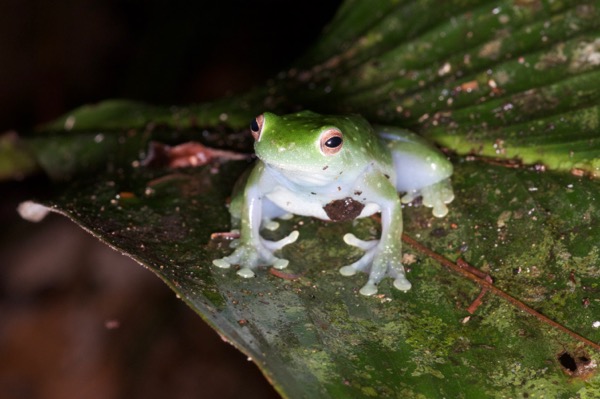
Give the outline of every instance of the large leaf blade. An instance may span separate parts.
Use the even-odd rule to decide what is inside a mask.
[[[211,260],[229,251],[223,243],[209,239],[212,232],[227,229],[228,217],[224,204],[227,189],[245,164],[222,165],[217,176],[208,168],[178,172],[137,169],[120,175],[105,175],[94,184],[82,183],[70,187],[63,196],[47,204],[57,208],[102,240],[139,261],[160,276],[200,315],[256,362],[285,397],[371,396],[394,397],[396,392],[432,397],[489,396],[496,390],[507,395],[517,392],[531,392],[513,385],[534,375],[536,390],[558,383],[559,398],[576,393],[582,385],[569,383],[557,359],[561,351],[580,352],[595,360],[598,355],[497,298],[489,297],[468,323],[460,322],[468,315],[464,309],[477,294],[476,286],[450,273],[423,255],[406,248],[418,261],[408,273],[415,287],[407,294],[392,289],[388,280],[381,285],[379,298],[366,298],[356,293],[364,277],[344,278],[336,270],[357,255],[341,242],[342,233],[350,229],[361,235],[372,235],[377,223],[367,219],[354,228],[349,224],[327,224],[307,219],[295,219],[280,228],[286,231],[298,227],[302,235],[298,243],[285,250],[293,261],[288,272],[302,275],[299,279],[289,280],[274,276],[262,269],[254,280],[239,279],[232,270],[221,270],[211,265]],[[406,231],[433,249],[453,259],[462,246],[462,256],[473,264],[489,268],[499,286],[586,337],[600,341],[600,333],[593,327],[594,311],[580,309],[586,287],[593,287],[595,269],[585,262],[578,262],[575,274],[580,281],[575,287],[570,284],[571,258],[593,257],[594,249],[580,245],[576,231],[600,235],[600,212],[588,202],[600,193],[596,182],[525,170],[515,171],[484,164],[470,163],[458,165],[455,186],[459,195],[448,220],[433,220],[425,208],[406,209]],[[578,214],[585,209],[589,213],[584,226],[580,220],[557,218],[566,211]],[[548,254],[548,248],[559,248],[561,253]],[[515,374],[514,367],[517,362],[523,368]],[[495,370],[492,380],[488,378],[491,369]]]

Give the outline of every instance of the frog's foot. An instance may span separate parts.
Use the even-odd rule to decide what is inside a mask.
[[[454,195],[449,177],[439,182],[422,188],[418,190],[414,190],[410,191],[401,198],[402,203],[409,203],[419,196],[422,196],[423,205],[433,208],[432,212],[435,217],[444,217],[448,212],[447,204],[453,201]]]
[[[389,254],[383,253],[379,247],[379,240],[364,241],[359,239],[352,234],[349,233],[344,236],[344,241],[348,244],[359,248],[365,251],[365,254],[357,261],[340,269],[340,273],[345,276],[353,276],[358,270],[369,274],[368,282],[358,291],[363,295],[370,296],[377,293],[377,284],[385,277],[390,277],[394,278],[394,287],[403,291],[408,291],[411,287],[411,283],[406,279],[404,269],[397,255],[391,252]]]
[[[270,218],[264,218],[262,221],[261,228],[264,228],[270,231],[274,231],[278,229],[280,225],[281,224],[277,221]],[[285,213],[279,216],[275,216],[279,219],[284,220],[289,220],[293,217],[293,213]]]
[[[266,229],[270,231],[274,231],[278,229],[280,225],[279,222],[276,221],[271,219],[264,219],[261,224],[262,228]]]
[[[421,194],[420,190],[412,190],[408,192],[403,196],[402,195],[401,201],[403,204],[407,204],[412,202],[421,195]]]
[[[236,273],[240,276],[246,278],[254,277],[254,270],[260,265],[271,265],[278,269],[283,269],[289,264],[289,260],[276,257],[273,253],[287,245],[296,241],[299,235],[298,231],[294,231],[279,241],[271,241],[260,238],[258,243],[251,242],[238,245],[234,252],[230,255],[219,259],[213,260],[213,265],[222,268],[228,268],[235,264],[242,265],[241,269]]]
[[[345,276],[350,276],[355,275],[357,271],[368,272],[368,271],[375,254],[375,249],[379,241],[380,240],[373,240],[367,241],[359,239],[351,233],[348,233],[344,235],[343,239],[346,244],[353,246],[365,251],[365,254],[357,261],[349,265],[340,268],[340,273]]]

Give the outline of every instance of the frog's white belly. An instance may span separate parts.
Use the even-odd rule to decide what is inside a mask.
[[[339,200],[343,200],[347,196],[341,195],[336,198],[329,198],[309,193],[299,193],[292,191],[285,187],[277,185],[270,192],[266,193],[266,197],[277,206],[286,211],[293,214],[318,218],[324,220],[331,220],[324,209],[325,206],[332,201]],[[380,211],[380,206],[372,202],[366,202],[358,218],[369,216]]]
[[[277,185],[270,192],[266,194],[267,198],[279,207],[288,212],[298,215],[314,217],[325,220],[330,220],[323,208],[324,204],[314,196],[310,194],[300,193],[296,193],[284,187]]]

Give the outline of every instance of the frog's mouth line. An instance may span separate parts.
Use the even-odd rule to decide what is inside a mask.
[[[318,173],[318,169],[313,166],[309,165],[306,167],[300,167],[297,165],[291,164],[287,162],[276,162],[266,160],[259,158],[266,166],[272,169],[280,171],[283,173],[306,174],[322,174]],[[329,168],[325,167],[324,172]],[[321,169],[323,167],[318,167]]]
[[[271,163],[268,163],[263,161],[270,172],[275,176],[293,183],[300,186],[325,186],[332,183],[337,180],[339,174],[335,174],[330,172],[328,174],[326,169],[319,172],[312,170],[305,170],[297,168],[292,168]]]

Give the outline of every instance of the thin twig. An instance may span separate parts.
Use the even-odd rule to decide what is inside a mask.
[[[470,306],[466,309],[469,314],[474,314],[479,307],[482,303],[483,302],[483,298],[487,292],[488,291],[486,288],[482,288],[479,294],[476,299],[472,302]]]
[[[493,284],[493,280],[489,275],[474,267],[462,259],[460,257],[456,262],[457,266],[465,269],[471,273],[476,275],[477,277],[481,278],[490,283]],[[471,304],[467,309],[470,314],[474,314],[478,307],[482,304],[482,300],[488,290],[485,287],[481,287],[481,291],[475,300]]]
[[[530,314],[542,322],[559,330],[569,335],[573,338],[599,351],[600,351],[600,345],[580,335],[533,309],[524,303],[498,288],[493,284],[467,270],[467,269],[459,266],[448,259],[424,246],[405,234],[402,234],[402,240],[418,251],[434,259],[444,266],[460,274],[507,301],[519,309]]]

